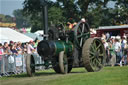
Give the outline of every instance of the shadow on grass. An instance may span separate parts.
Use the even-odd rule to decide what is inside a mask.
[[[71,72],[68,74],[72,74],[77,73],[75,74],[80,73],[88,73],[84,71],[82,72]]]
[[[39,71],[34,74],[34,77],[43,76],[56,75],[65,75],[60,73],[61,74],[57,73],[53,72],[55,71],[43,70],[45,71]],[[19,78],[30,77],[26,74],[28,73],[21,73],[23,74],[12,75],[8,77],[12,77],[15,78]],[[88,73],[85,71],[74,71],[67,74],[71,74],[84,73]]]
[[[33,77],[42,76],[55,75],[57,73],[53,72],[36,72]],[[8,77],[11,77],[17,78],[30,77],[26,74],[28,73],[21,73],[23,74],[12,75]]]

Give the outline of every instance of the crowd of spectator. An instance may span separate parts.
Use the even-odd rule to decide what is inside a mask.
[[[127,53],[128,49],[127,51],[128,46],[127,37],[124,35],[123,37],[117,36],[110,36],[110,34],[109,33],[105,33],[104,35],[103,33],[101,38],[105,48],[107,56],[106,61],[106,63],[111,65],[112,66],[118,65],[122,66],[123,65],[127,65]]]
[[[127,58],[128,50],[128,44],[127,37],[125,36],[121,37],[119,36],[113,37],[112,35],[111,37],[109,33],[105,33],[104,35],[103,33],[101,39],[104,45],[107,56],[106,60],[106,64],[109,65],[113,66],[117,65],[124,66],[122,65],[127,65],[128,63],[128,56]],[[30,41],[25,43],[17,42],[10,41],[8,44],[8,42],[0,43],[0,68],[1,70],[1,66],[2,62],[1,64],[2,59],[2,55],[11,55],[13,54],[18,56],[19,55],[36,53],[37,55],[37,45],[40,41],[38,40],[34,40],[36,41]]]
[[[2,43],[4,44],[0,43],[0,77],[1,75],[1,70],[3,65],[2,61],[3,63],[3,59],[7,59],[5,60],[9,59],[8,62],[9,63],[14,62],[14,57],[12,60],[11,55],[18,57],[21,57],[22,55],[27,54],[37,53],[37,50],[36,50],[38,42],[40,41],[38,40],[34,40],[36,41],[30,41],[25,43],[17,42],[10,41],[9,43],[7,42]],[[4,60],[5,64],[7,61]],[[6,68],[5,66],[5,70],[8,70]],[[17,68],[15,69],[18,69],[18,65]]]
[[[6,55],[13,54],[17,55],[20,54],[24,54],[25,53],[30,54],[34,52],[36,52],[37,42],[38,44],[39,40],[35,41],[30,41],[26,43],[16,42],[11,41],[8,43],[9,42],[4,42],[4,44],[1,44],[0,42],[0,55],[1,55],[8,54]],[[1,59],[1,58],[0,57],[0,59]]]

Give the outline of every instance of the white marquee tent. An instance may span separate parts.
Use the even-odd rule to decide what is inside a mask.
[[[43,35],[44,33],[44,31],[43,30],[39,30],[34,33],[38,35]]]
[[[20,42],[18,41],[23,42],[28,42],[32,40],[33,40],[33,39],[27,36],[12,29],[3,27],[0,27],[0,42],[2,43],[6,41],[7,42],[11,41],[11,40],[15,42]]]

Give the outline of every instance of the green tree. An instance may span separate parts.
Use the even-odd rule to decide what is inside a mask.
[[[0,14],[0,22],[8,23],[12,23],[13,21],[13,17],[9,16],[11,15],[6,15]]]
[[[80,17],[79,14],[79,8],[78,8],[76,0],[57,0],[57,2],[59,5],[59,7],[61,7],[64,13],[63,14],[63,15],[66,19],[67,22],[70,18],[71,19],[74,21],[78,21]]]
[[[52,7],[50,7],[48,11],[48,19],[50,24],[56,24],[63,23],[65,21],[65,17],[63,17],[63,11],[61,10],[62,9],[55,6]]]
[[[90,26],[95,28],[95,27],[111,25],[114,25],[116,20],[121,20],[123,21],[125,17],[123,16],[127,14],[127,2],[128,0],[56,0],[56,2],[52,2],[51,0],[47,0],[48,10],[48,17],[49,25],[50,27],[50,23],[55,24],[67,22],[70,20],[68,19],[72,19],[72,21],[76,21],[76,22],[80,20],[80,19],[84,17],[89,22]],[[25,0],[24,4],[24,8],[23,8],[25,16],[30,16],[31,24],[31,25],[34,30],[35,31],[39,29],[42,29],[43,21],[42,13],[43,11],[43,7],[44,3],[39,0]],[[122,18],[120,19],[118,18],[119,12],[118,6],[116,4],[115,8],[109,8],[107,5],[109,1],[115,1],[115,3],[119,5],[123,8],[123,13],[122,11],[120,15]],[[120,10],[121,12],[121,9]]]
[[[29,21],[29,17],[24,17],[23,14],[23,10],[21,9],[16,9],[18,10],[14,10],[13,13],[13,14],[16,19],[16,27],[20,29],[21,28],[25,27],[29,27],[30,26]]]
[[[43,9],[44,3],[40,1],[42,0],[25,0],[24,5],[23,12],[24,10],[24,16],[30,16],[30,19],[32,28],[32,32],[36,32],[35,31],[43,29],[43,16],[42,12],[43,14]],[[63,11],[57,4],[52,2],[53,1],[47,0],[48,10],[48,22],[50,27],[50,24],[57,24],[61,22],[64,22],[65,18],[63,16]]]
[[[0,15],[0,22],[4,22],[5,20],[5,15],[1,14]]]
[[[12,17],[9,15],[5,15],[5,19],[6,19],[4,22],[12,23],[13,21],[13,17]]]
[[[85,17],[88,21],[90,25],[92,28],[96,28],[100,26],[108,26],[113,24],[113,19],[114,21],[113,17],[114,19],[113,14],[114,13],[115,14],[113,11],[113,9],[108,7],[107,4],[110,0],[103,0],[105,1],[101,0],[99,0],[95,1],[97,0],[92,0],[89,4],[88,9],[87,9],[85,14],[81,15],[84,16],[85,16]]]
[[[126,20],[128,20],[128,9],[127,11],[128,5],[128,0],[117,0],[116,4],[115,9],[117,12],[117,21],[121,22],[119,23],[122,24],[126,23]]]

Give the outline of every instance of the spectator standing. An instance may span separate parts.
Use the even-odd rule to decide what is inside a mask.
[[[12,54],[16,54],[17,56],[18,53],[15,45],[13,45],[10,47]]]
[[[31,44],[32,44],[32,41],[30,41],[27,46],[27,52],[28,54],[32,54],[34,50],[35,50]]]
[[[4,53],[7,54],[8,53],[8,49],[7,51],[8,47],[8,43],[6,42],[5,42],[3,48]]]
[[[13,41],[10,41],[9,45],[13,45],[14,44]]]
[[[16,49],[17,49],[18,54],[22,54],[21,42],[18,42],[17,45]]]
[[[127,62],[127,48],[126,50],[127,46],[127,42],[126,37],[122,37],[121,46],[122,55],[121,58],[120,62],[120,66],[122,66],[122,62],[124,62],[125,66]]]
[[[110,35],[108,31],[106,34],[106,40],[108,41],[110,37]]]
[[[116,62],[119,63],[120,62],[121,54],[121,44],[119,40],[119,39],[116,38],[115,41],[115,45],[114,43],[116,55]]]
[[[22,52],[23,54],[27,53],[27,46],[25,42],[23,45],[22,43]]]
[[[9,48],[12,46],[8,46],[6,52],[7,55],[11,55],[12,53],[11,49]]]
[[[106,57],[106,62],[108,65],[109,61],[109,45],[106,41],[105,39],[102,39],[103,44],[105,49],[107,58]]]
[[[106,41],[106,35],[103,33],[101,38],[102,40],[105,39]]]
[[[37,48],[37,46],[40,41],[41,40],[39,40],[35,41],[34,49],[35,48]]]
[[[109,50],[111,59],[110,58],[110,62],[111,66],[114,66],[116,63],[116,56],[114,43],[111,43],[110,46]]]
[[[0,75],[1,77],[2,65],[2,55],[4,54],[1,42],[0,44]]]

